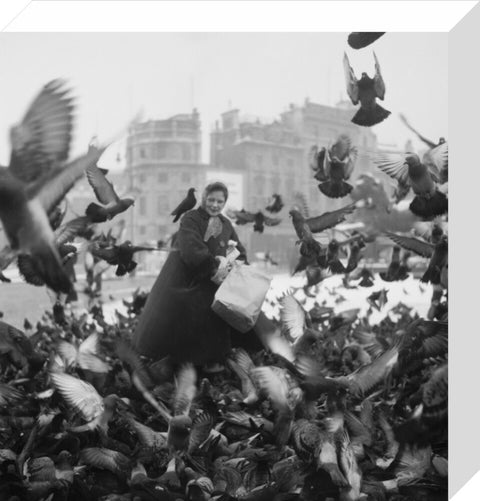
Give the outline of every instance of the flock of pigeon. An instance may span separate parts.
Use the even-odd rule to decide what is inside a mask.
[[[88,313],[74,313],[65,306],[65,294],[71,293],[74,280],[67,266],[78,249],[73,240],[83,239],[92,263],[102,260],[122,276],[135,269],[134,252],[148,250],[99,231],[98,225],[129,209],[134,200],[120,197],[96,163],[106,147],[90,145],[85,155],[69,161],[74,104],[62,81],[46,84],[28,110],[22,122],[11,130],[12,153],[9,167],[0,170],[0,218],[9,244],[0,253],[0,272],[15,261],[27,283],[45,285],[57,293],[57,302],[34,327],[26,319],[24,332],[0,319],[0,500],[102,500],[277,501],[300,500],[447,500],[448,476],[448,239],[446,234],[448,151],[446,141],[430,142],[406,123],[429,147],[422,158],[411,152],[400,158],[372,153],[372,162],[398,182],[392,200],[372,181],[373,198],[354,198],[358,187],[349,184],[358,151],[344,134],[327,148],[312,148],[310,167],[323,195],[334,199],[351,195],[354,202],[318,216],[309,216],[306,204],[301,201],[289,210],[300,256],[294,273],[305,272],[306,284],[299,296],[295,289],[276,299],[279,308],[278,329],[262,340],[266,347],[255,354],[235,348],[216,373],[189,364],[175,365],[167,358],[155,362],[139,356],[129,343],[148,294],[137,291],[113,324],[105,321],[101,304],[92,304]],[[421,281],[433,283],[432,304],[425,320],[400,303],[377,325],[369,321],[373,310],[386,307],[387,289],[376,290],[368,297],[369,309],[361,318],[357,309],[335,314],[318,295],[320,281],[340,273],[347,287],[375,287],[375,278],[367,266],[359,267],[364,253],[381,232],[393,241],[391,263],[379,278],[386,283],[408,278],[412,253],[430,260]],[[332,239],[325,246],[313,235],[327,231],[362,210],[385,213],[387,224],[395,204],[407,196],[411,187],[414,195],[409,209],[425,230],[416,234],[374,230],[348,233],[343,241]],[[386,93],[376,56],[374,79],[365,74],[357,81],[346,55],[344,61],[349,97],[361,107],[351,121],[363,126],[375,125],[390,115],[375,102]],[[281,221],[282,197],[275,193],[264,211],[235,211],[229,214],[239,224],[250,224],[259,233]],[[86,207],[85,214],[64,223],[66,194],[85,173],[97,200]],[[384,33],[351,33],[347,41],[353,49],[364,48]],[[196,204],[193,187],[172,214],[176,221]],[[307,310],[306,296],[316,300]]]

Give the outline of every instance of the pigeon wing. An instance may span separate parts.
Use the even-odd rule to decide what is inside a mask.
[[[252,370],[252,376],[257,386],[267,394],[276,410],[283,410],[288,408],[288,402],[287,400],[289,388],[286,379],[278,376],[271,367],[264,366],[262,367],[258,367]]]
[[[347,215],[351,214],[356,208],[356,204],[352,203],[340,209],[330,212],[326,212],[319,216],[313,217],[306,220],[306,224],[307,223],[312,233],[318,233],[326,230],[333,227],[342,222],[345,221]]]
[[[353,392],[358,395],[365,396],[371,391],[375,389],[375,387],[386,379],[398,361],[399,349],[398,345],[395,345],[381,355],[371,363],[362,367],[347,377],[347,379],[353,383],[352,388]]]
[[[12,174],[24,182],[28,183],[32,182],[46,174],[52,167],[68,158],[73,124],[73,106],[72,98],[67,95],[69,91],[64,89],[64,82],[60,80],[54,80],[46,85],[32,103],[21,123],[11,129],[12,151],[9,168]]]
[[[90,164],[86,170],[86,174],[89,184],[93,189],[98,201],[104,205],[108,205],[119,201],[119,198],[114,189],[113,185],[108,180],[96,164]]]
[[[199,447],[203,443],[207,440],[213,427],[214,423],[213,417],[209,413],[202,412],[194,418],[189,440],[188,453],[194,453]]]
[[[445,142],[431,149],[424,154],[422,161],[427,167],[432,175],[435,179],[435,181],[439,182],[441,177],[440,174],[445,168],[448,168],[448,144],[449,143]]]
[[[280,319],[287,329],[288,333],[292,340],[298,339],[303,335],[306,321],[306,313],[302,307],[292,295],[286,295],[279,300],[280,308]]]
[[[91,447],[83,449],[80,453],[80,458],[81,462],[99,469],[111,471],[113,473],[119,473],[124,475],[131,471],[131,460],[121,452],[103,448]]]
[[[51,373],[50,376],[53,384],[67,402],[71,406],[80,413],[85,420],[91,421],[104,411],[103,400],[92,385],[71,375],[60,373]]]
[[[57,246],[67,243],[72,242],[79,233],[83,233],[87,229],[90,224],[89,220],[86,216],[83,216],[72,219],[63,225],[55,231],[55,239]]]
[[[95,164],[103,153],[106,147],[98,148],[90,147],[86,155],[79,157],[62,168],[57,170],[54,174],[46,179],[43,178],[36,183],[28,190],[31,196],[37,195],[41,204],[48,214],[56,205],[58,205],[68,192],[81,177],[90,164]]]
[[[379,99],[384,100],[385,92],[385,84],[381,74],[381,71],[379,63],[375,53],[374,51],[373,53],[375,61],[375,69],[374,84],[374,88],[376,95]]]
[[[423,241],[413,237],[408,237],[390,232],[386,232],[387,236],[398,245],[407,250],[414,252],[418,255],[428,258],[432,257],[434,250],[434,245]]]
[[[196,372],[194,366],[191,364],[184,364],[180,369],[177,375],[177,387],[175,395],[173,411],[175,416],[180,415],[189,415],[191,404],[196,392]]]
[[[429,148],[433,148],[437,145],[435,143],[419,133],[416,129],[414,129],[412,125],[408,122],[407,118],[403,114],[399,114],[399,116],[402,121],[406,126],[409,129],[415,134],[416,134],[419,139],[423,142],[428,145]]]
[[[359,100],[359,95],[358,82],[356,78],[353,70],[350,65],[347,54],[345,52],[343,61],[345,77],[346,81],[346,87],[347,93],[351,100],[354,105],[358,104]]]
[[[398,154],[377,154],[372,154],[372,161],[380,170],[394,179],[398,180],[402,185],[410,185],[408,173],[408,167],[403,156]]]

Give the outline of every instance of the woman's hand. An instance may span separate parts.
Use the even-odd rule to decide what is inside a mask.
[[[218,267],[215,273],[212,277],[211,280],[219,286],[225,279],[232,267],[232,263],[229,263],[225,257],[221,256],[216,256],[215,258],[218,263]]]

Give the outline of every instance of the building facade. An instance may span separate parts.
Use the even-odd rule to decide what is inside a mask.
[[[129,211],[129,236],[134,243],[164,240],[178,229],[178,223],[173,223],[173,218],[170,214],[185,197],[190,187],[196,188],[198,200],[204,183],[206,166],[201,163],[201,125],[198,112],[194,109],[191,114],[179,114],[164,120],[153,120],[133,125],[129,132],[127,144],[125,176],[129,179],[130,191],[135,199],[135,204]]]
[[[363,173],[374,172],[366,152],[378,149],[376,137],[369,128],[360,127],[350,122],[356,108],[345,102],[334,107],[317,104],[306,100],[303,106],[290,105],[289,109],[281,114],[279,120],[266,122],[241,116],[239,110],[231,110],[224,113],[211,134],[211,167],[226,172],[230,171],[243,173],[243,187],[244,199],[242,208],[251,212],[264,210],[273,193],[281,193],[286,206],[278,216],[282,218],[281,225],[270,228],[266,227],[263,234],[253,233],[252,227],[238,227],[239,234],[246,245],[250,255],[263,252],[270,252],[274,258],[285,264],[295,258],[297,254],[294,243],[296,239],[288,212],[292,206],[304,199],[313,215],[336,209],[348,203],[345,199],[335,200],[325,197],[319,190],[308,161],[312,145],[327,146],[341,134],[348,134],[359,152],[351,182]]]

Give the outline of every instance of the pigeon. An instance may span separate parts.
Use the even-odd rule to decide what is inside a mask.
[[[115,190],[111,182],[109,182],[105,176],[105,170],[100,168],[95,164],[90,164],[86,171],[87,179],[93,189],[98,201],[103,205],[101,206],[93,202],[88,205],[85,213],[89,218],[92,223],[97,223],[104,222],[127,210],[130,206],[134,205],[134,199],[130,198],[126,198],[120,199]]]
[[[117,265],[116,274],[118,276],[123,276],[127,273],[129,273],[136,268],[137,264],[133,259],[134,253],[141,251],[153,251],[158,249],[155,248],[139,246],[135,246],[128,240],[121,244],[104,247],[95,244],[90,247],[90,251],[94,257],[96,257],[105,261],[111,265]]]
[[[385,289],[383,289],[372,293],[371,295],[367,297],[367,302],[374,308],[379,311],[383,310],[382,309],[388,301],[387,292]]]
[[[281,195],[275,193],[275,194],[272,195],[272,199],[268,206],[265,208],[268,212],[273,213],[277,213],[281,211],[284,206]]]
[[[86,154],[65,165],[69,150],[73,115],[73,105],[67,91],[63,89],[63,81],[53,81],[45,86],[29,108],[21,124],[11,130],[12,153],[9,167],[0,169],[0,217],[11,248],[19,253],[25,253],[31,256],[38,272],[43,278],[47,286],[56,292],[68,293],[72,287],[71,281],[62,266],[62,262],[54,241],[54,235],[49,223],[47,214],[60,202],[89,165],[98,161],[105,148],[90,148]]]
[[[321,232],[334,227],[345,220],[347,216],[352,213],[356,208],[356,204],[350,204],[334,211],[324,213],[319,216],[308,218],[304,217],[299,210],[293,209],[289,212],[292,218],[292,223],[299,239],[302,243],[302,244],[315,251],[316,254],[320,249],[320,244],[314,239],[312,234]]]
[[[376,98],[383,100],[385,95],[385,84],[382,77],[380,67],[376,56],[374,52],[375,66],[375,75],[373,79],[363,72],[360,81],[356,78],[353,70],[350,65],[347,54],[345,52],[343,61],[348,95],[354,105],[360,103],[360,108],[351,120],[355,124],[369,127],[378,124],[387,118],[392,113],[377,104]]]
[[[427,138],[421,134],[415,129],[411,125],[403,114],[400,114],[400,117],[404,124],[413,132],[417,135],[417,137],[431,149],[434,149],[441,145],[447,143],[444,137],[439,138],[438,142],[435,142]],[[448,158],[444,165],[442,170],[440,170],[440,180],[442,184],[448,182]]]
[[[391,282],[397,280],[398,278],[400,266],[400,252],[401,248],[398,246],[394,246],[392,250],[392,254],[391,261],[388,267],[386,272],[380,272],[379,275],[383,281]]]
[[[347,41],[350,47],[354,49],[359,49],[364,48],[371,44],[381,37],[386,32],[353,32],[349,34]]]
[[[379,169],[398,181],[400,187],[410,186],[416,195],[409,206],[412,213],[426,220],[445,214],[448,210],[448,200],[446,195],[439,190],[439,184],[441,180],[440,172],[444,170],[448,162],[448,143],[442,144],[426,152],[421,159],[416,153],[408,153],[404,155],[390,154],[373,154],[372,159]]]
[[[433,244],[416,238],[404,236],[389,232],[386,232],[387,236],[397,244],[405,249],[413,252],[420,256],[430,258],[429,266],[421,279],[422,282],[430,282],[436,284],[444,283],[446,278],[446,272],[448,269],[448,236],[443,234],[437,244]]]
[[[177,222],[184,213],[194,208],[197,201],[194,194],[195,190],[194,188],[189,188],[187,195],[171,214],[171,215],[176,217],[173,220],[174,223]]]
[[[77,252],[77,248],[69,243],[78,235],[84,233],[90,225],[90,223],[87,217],[81,216],[70,221],[54,231],[55,243],[62,261],[63,267]],[[17,261],[17,265],[20,273],[27,283],[37,286],[41,286],[45,285],[45,280],[41,273],[37,268],[35,261],[29,254],[19,254]],[[51,222],[53,230],[55,226]]]
[[[318,186],[319,189],[322,193],[330,198],[341,198],[346,196],[352,191],[353,187],[344,181],[351,177],[358,153],[357,149],[351,145],[351,140],[349,136],[342,134],[333,145],[326,149],[324,158],[323,169],[323,175]],[[320,170],[317,176],[320,176]]]
[[[238,225],[242,225],[253,222],[255,224],[253,226],[254,232],[263,233],[265,225],[268,226],[275,226],[279,224],[283,220],[280,218],[271,218],[263,214],[262,210],[255,213],[248,212],[242,209],[241,211],[235,211],[231,210],[227,211],[227,216],[232,219],[235,219],[235,223]]]

